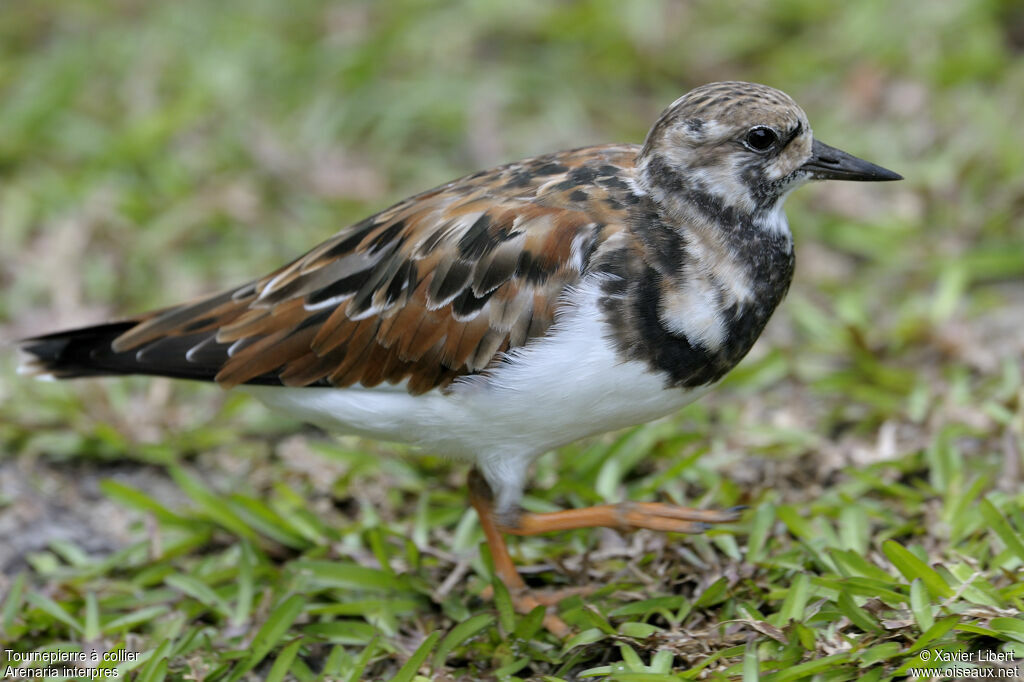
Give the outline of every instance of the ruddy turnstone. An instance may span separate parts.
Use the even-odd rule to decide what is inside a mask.
[[[787,194],[810,179],[885,181],[901,176],[815,140],[806,115],[789,96],[765,85],[726,81],[696,88],[672,103],[654,124],[643,145],[613,144],[557,152],[478,172],[407,199],[349,227],[273,273],[222,293],[119,321],[24,340],[28,370],[61,378],[103,375],[146,374],[217,382],[225,388],[242,388],[268,405],[324,427],[377,439],[407,442],[473,463],[468,485],[500,579],[508,586],[518,609],[527,611],[541,602],[527,589],[509,557],[503,536],[599,526],[694,533],[737,518],[737,513],[690,509],[668,504],[631,502],[542,514],[522,512],[519,505],[529,467],[539,454],[574,440],[665,416],[707,392],[748,352],[789,287],[794,265],[792,238],[782,206]],[[551,613],[545,623],[559,635],[568,628]]]

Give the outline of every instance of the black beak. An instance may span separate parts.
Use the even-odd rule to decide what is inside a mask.
[[[890,181],[903,179],[901,175],[854,156],[814,139],[811,158],[802,166],[813,179],[829,179],[859,181]]]

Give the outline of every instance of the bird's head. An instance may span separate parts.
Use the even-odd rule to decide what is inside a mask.
[[[815,140],[806,114],[787,94],[760,84],[732,81],[708,84],[690,91],[667,108],[649,132],[637,162],[641,181],[656,200],[670,205],[680,200],[713,209],[738,211],[753,216],[777,214],[786,195],[807,180],[834,179],[864,181],[899,180],[900,175]]]

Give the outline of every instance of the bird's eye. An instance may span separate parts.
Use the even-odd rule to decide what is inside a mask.
[[[765,152],[772,148],[778,141],[778,136],[776,132],[770,128],[763,126],[757,126],[748,131],[744,139],[744,144],[753,151],[760,152]]]

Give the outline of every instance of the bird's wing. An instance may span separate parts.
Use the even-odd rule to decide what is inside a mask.
[[[611,234],[624,229],[629,202],[636,199],[627,186],[637,148],[630,146],[605,146],[547,155],[473,175],[411,198],[346,229],[284,267],[243,287],[139,317],[95,336],[100,350],[77,349],[78,374],[143,373],[215,380],[226,387],[247,383],[348,386],[407,381],[408,391],[419,394],[485,368],[502,353],[544,333],[552,323],[562,292],[580,279],[595,248]],[[43,367],[60,376],[75,375],[75,367],[61,374],[58,364],[42,362]],[[60,341],[59,334],[39,340]]]

